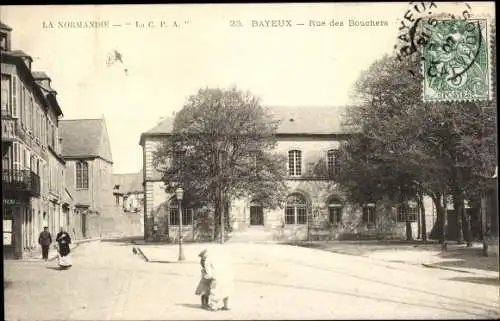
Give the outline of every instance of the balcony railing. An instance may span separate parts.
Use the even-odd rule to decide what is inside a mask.
[[[27,193],[31,196],[37,197],[40,196],[40,177],[32,171],[28,170],[2,170],[2,189],[4,193],[15,196],[21,193]]]
[[[15,128],[16,130],[16,120],[14,119],[3,118],[3,116],[2,115],[1,124],[1,133],[2,141],[12,141],[15,139],[16,133]]]

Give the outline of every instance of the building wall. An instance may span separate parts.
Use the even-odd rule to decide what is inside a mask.
[[[76,203],[89,205],[91,211],[96,211],[103,215],[109,215],[113,214],[114,202],[112,180],[112,164],[99,158],[92,159],[82,159],[88,163],[88,188],[76,188],[76,164],[78,160],[71,159],[66,161],[67,174],[65,179],[66,185],[70,191]]]
[[[10,241],[14,241],[14,248],[6,250],[13,252],[14,257],[21,258],[38,248],[38,235],[45,226],[49,226],[52,232],[57,231],[60,225],[60,209],[56,206],[60,201],[61,175],[64,175],[64,165],[56,161],[49,150],[49,146],[53,147],[55,151],[60,151],[57,138],[53,144],[50,138],[53,133],[57,136],[57,117],[51,107],[46,113],[43,101],[34,94],[33,84],[19,74],[16,66],[2,63],[2,96],[7,95],[7,97],[2,97],[2,118],[10,116],[16,120],[16,139],[15,143],[2,144],[6,151],[3,155],[2,170],[30,170],[40,177],[41,196],[25,198],[20,197],[16,200],[7,200],[3,198],[4,222],[13,229]],[[55,206],[50,206],[50,198],[55,202]],[[52,123],[53,131],[48,130]]]
[[[233,200],[231,204],[231,222],[235,236],[250,230],[259,230],[270,239],[279,240],[332,239],[355,238],[361,236],[371,237],[406,238],[406,222],[398,222],[396,209],[394,204],[386,204],[379,202],[376,209],[376,224],[372,226],[362,222],[362,210],[360,206],[344,203],[342,218],[342,223],[338,225],[329,223],[328,201],[330,197],[344,198],[340,189],[334,181],[325,178],[327,167],[327,152],[331,149],[338,149],[341,142],[329,139],[299,138],[280,138],[275,151],[285,156],[292,150],[297,149],[302,151],[302,175],[298,177],[288,177],[287,184],[289,193],[299,193],[304,196],[307,201],[308,224],[285,224],[285,208],[264,209],[264,226],[250,227],[250,204],[252,200],[246,199]],[[143,148],[145,185],[144,190],[145,199],[144,203],[145,237],[150,240],[153,236],[153,223],[159,227],[157,233],[172,240],[176,240],[178,236],[178,226],[174,226],[168,229],[168,206],[167,201],[172,196],[166,194],[164,190],[164,183],[160,181],[160,176],[155,171],[152,164],[153,154],[159,140],[149,138],[145,140]],[[427,234],[429,234],[436,216],[431,198],[425,197],[424,202],[426,217]],[[182,234],[185,240],[197,239],[192,226],[183,226]],[[418,222],[411,223],[413,237],[417,238]]]

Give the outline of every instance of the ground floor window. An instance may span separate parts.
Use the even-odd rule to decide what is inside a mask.
[[[370,203],[363,206],[362,215],[363,224],[364,223],[370,225],[375,225],[376,221],[376,212],[375,205],[376,204]]]
[[[291,194],[287,199],[285,211],[285,224],[307,224],[307,204],[305,199],[302,195],[298,194]]]
[[[412,222],[416,222],[418,218],[418,207],[416,202],[415,202],[409,201],[411,202],[408,202],[407,212],[407,216],[406,217],[403,208],[403,206],[399,205],[398,208],[398,214],[397,218],[398,222],[405,222],[407,221]]]
[[[329,221],[331,224],[338,225],[342,223],[342,206],[329,206],[328,210],[329,212]]]
[[[189,208],[183,208],[182,211],[182,225],[192,225],[193,223],[193,209]],[[177,206],[173,207],[171,205],[169,214],[170,216],[170,225],[179,225],[179,209]]]

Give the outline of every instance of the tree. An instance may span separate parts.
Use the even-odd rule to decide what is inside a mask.
[[[286,192],[284,158],[272,152],[276,144],[275,132],[278,124],[260,104],[259,99],[248,92],[243,92],[235,88],[229,89],[206,89],[199,90],[197,94],[190,96],[187,103],[175,116],[173,132],[171,136],[162,141],[154,157],[154,163],[163,173],[167,192],[171,193],[180,185],[189,193],[193,207],[207,206],[214,210],[215,229],[219,235],[221,213],[226,211],[224,228],[230,228],[228,210],[231,199],[246,197],[259,200],[262,205],[271,208],[280,206]]]
[[[497,154],[487,150],[483,146],[493,146],[497,136],[491,130],[485,135],[485,128],[494,128],[490,125],[495,118],[491,113],[486,113],[479,103],[423,103],[421,99],[421,75],[407,72],[417,69],[418,61],[398,61],[392,57],[386,56],[373,64],[360,78],[355,87],[357,102],[348,112],[345,123],[348,129],[360,133],[344,147],[346,167],[342,181],[349,192],[351,199],[358,200],[374,194],[383,195],[401,203],[403,214],[407,213],[407,200],[414,197],[422,199],[424,194],[431,196],[437,210],[437,236],[443,243],[445,236],[446,207],[440,202],[445,194],[452,195],[456,212],[457,223],[460,227],[465,221],[463,230],[459,228],[458,242],[464,234],[470,244],[470,227],[463,206],[466,195],[479,187],[476,173],[493,164]],[[407,238],[411,239],[411,226],[407,220]]]
[[[412,231],[408,213],[408,201],[417,197],[416,181],[418,173],[415,169],[415,142],[418,131],[410,120],[418,115],[420,92],[418,87],[414,86],[415,80],[408,71],[412,67],[410,62],[400,62],[390,56],[385,56],[370,67],[359,79],[355,87],[355,99],[359,102],[348,110],[344,125],[350,130],[360,133],[349,141],[343,149],[344,161],[346,169],[340,180],[350,195],[350,199],[358,202],[367,199],[379,199],[384,196],[399,204],[406,219],[407,239],[413,239]]]

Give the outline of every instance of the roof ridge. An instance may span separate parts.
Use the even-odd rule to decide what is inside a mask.
[[[59,121],[75,121],[90,120],[104,120],[101,118],[76,118],[74,119],[62,119]]]

